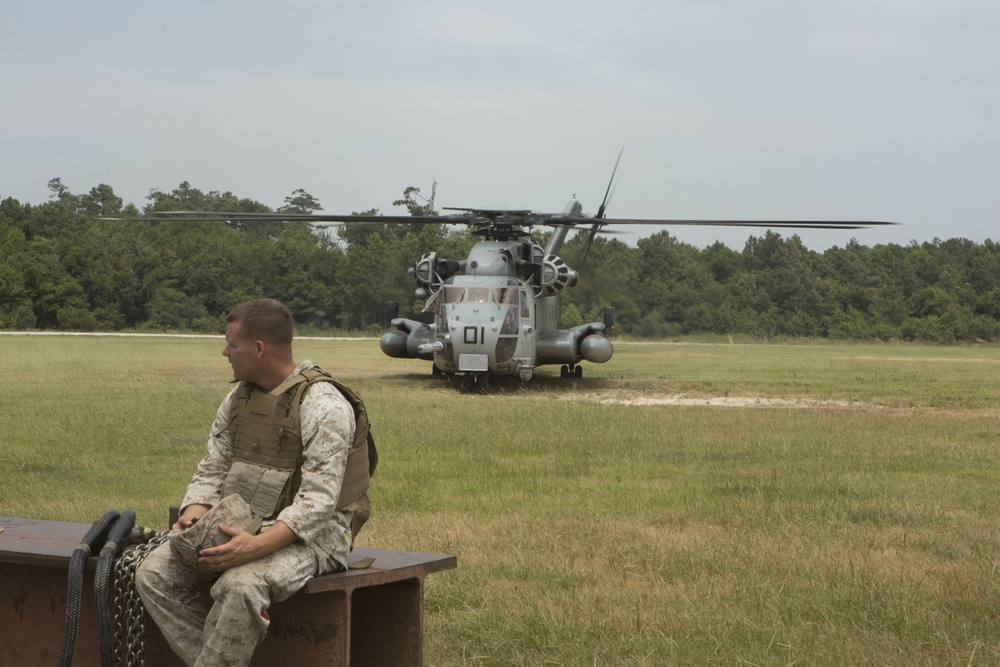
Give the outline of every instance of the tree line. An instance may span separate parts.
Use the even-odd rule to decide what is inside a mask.
[[[75,195],[58,179],[51,180],[48,202],[26,205],[12,198],[0,199],[0,329],[70,331],[182,331],[216,333],[224,329],[224,315],[236,304],[262,295],[280,299],[292,308],[301,332],[376,332],[387,326],[387,304],[400,304],[402,315],[430,321],[407,271],[424,252],[435,251],[442,257],[463,259],[477,239],[465,229],[439,225],[343,225],[329,230],[303,222],[157,221],[113,221],[100,218],[153,216],[164,211],[190,210],[274,213],[260,202],[217,191],[204,192],[184,182],[171,192],[151,191],[142,209],[124,202],[105,184]],[[771,231],[749,238],[741,252],[717,243],[702,250],[662,231],[639,240],[634,248],[614,238],[597,237],[580,267],[584,234],[568,240],[561,255],[582,274],[579,285],[564,292],[563,326],[594,320],[605,305],[616,307],[616,332],[647,339],[699,334],[941,342],[1000,341],[1000,243],[989,240],[981,244],[960,238],[865,247],[856,241],[820,252],[807,249],[796,234],[786,238]],[[290,194],[276,212],[309,213],[323,210],[317,199],[301,189]],[[431,204],[420,199],[420,188],[408,187],[394,204],[416,215],[433,213]],[[543,246],[547,232],[535,234]]]

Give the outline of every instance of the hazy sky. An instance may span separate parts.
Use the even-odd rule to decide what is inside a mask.
[[[343,213],[377,207],[384,213],[403,213],[390,205],[411,184],[428,194],[437,180],[437,206],[508,207],[558,212],[575,192],[590,213],[598,207],[619,150],[625,146],[609,217],[870,219],[902,221],[902,228],[800,233],[807,246],[818,250],[856,238],[865,245],[953,238],[1000,239],[1000,4],[993,0],[570,1],[308,2],[8,2],[0,12],[0,196],[35,204],[48,200],[47,181],[58,176],[77,195],[103,182],[140,208],[151,189],[170,191],[184,181],[201,190],[229,191],[277,207],[298,187],[317,197],[327,212]],[[741,250],[749,232],[729,229],[669,228],[681,240],[703,246],[717,239]],[[630,243],[656,229],[619,237]]]

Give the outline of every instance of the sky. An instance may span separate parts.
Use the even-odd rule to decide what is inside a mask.
[[[58,177],[76,195],[103,183],[141,209],[151,190],[171,191],[184,181],[203,191],[231,192],[277,208],[298,188],[315,196],[329,214],[378,208],[385,214],[405,214],[391,204],[410,185],[428,195],[436,180],[436,207],[517,208],[558,213],[574,194],[592,214],[601,202],[619,151],[623,152],[608,217],[637,218],[886,220],[901,226],[850,231],[799,231],[805,246],[818,251],[856,240],[864,246],[955,238],[1000,240],[1000,8],[996,0],[637,0],[377,1],[202,1],[68,3],[45,0],[5,4],[0,11],[0,196],[38,205],[49,199],[48,181]],[[759,229],[667,227],[679,240],[701,247],[720,241],[739,251]],[[617,236],[628,244],[663,228],[649,227]]]

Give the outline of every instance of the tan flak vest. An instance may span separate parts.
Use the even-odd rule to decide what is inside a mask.
[[[266,520],[275,518],[281,510],[291,505],[300,486],[303,449],[299,416],[302,398],[309,387],[318,382],[328,382],[337,388],[354,409],[356,424],[354,439],[348,454],[347,466],[337,510],[353,513],[352,540],[369,517],[371,507],[367,493],[378,459],[364,404],[359,396],[317,366],[303,370],[270,392],[261,391],[254,383],[240,382],[232,401],[230,430],[233,444],[233,461],[223,487],[223,497],[235,493],[243,497],[250,505],[253,512]]]

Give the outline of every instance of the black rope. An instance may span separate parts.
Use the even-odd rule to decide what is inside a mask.
[[[118,518],[119,514],[117,510],[108,510],[101,519],[94,523],[85,535],[81,544],[74,550],[69,567],[66,616],[63,644],[59,667],[70,667],[76,642],[79,620],[85,563],[87,559],[105,539],[113,522]]]
[[[112,568],[116,555],[130,535],[135,521],[135,512],[128,508],[115,523],[101,552],[95,576],[95,594],[99,644],[102,667],[114,667],[114,654],[115,650],[111,625],[111,612],[109,598],[109,585]]]

